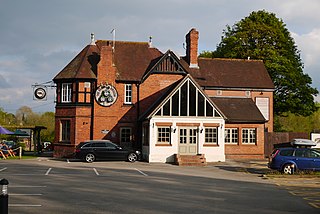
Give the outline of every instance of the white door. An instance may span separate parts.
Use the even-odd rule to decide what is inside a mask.
[[[182,155],[196,155],[197,153],[197,152],[198,132],[196,127],[182,127],[184,128],[179,128],[179,154]]]

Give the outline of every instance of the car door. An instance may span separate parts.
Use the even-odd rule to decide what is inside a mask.
[[[309,170],[311,167],[310,163],[310,159],[311,158],[307,157],[307,153],[306,149],[302,148],[298,148],[294,150],[296,151],[295,152],[294,154],[295,160],[294,160],[299,170]]]
[[[105,159],[106,155],[107,157],[107,151],[108,153],[107,148],[105,142],[96,142],[92,143],[92,148],[94,155],[95,153],[96,158],[101,159]]]
[[[108,159],[115,160],[126,160],[127,156],[127,151],[118,146],[117,145],[110,142],[106,142],[106,144],[108,151]]]
[[[316,151],[317,150],[310,149],[309,151],[308,149],[308,154],[307,154],[310,160],[310,168],[311,170],[315,170],[320,171],[320,152]]]

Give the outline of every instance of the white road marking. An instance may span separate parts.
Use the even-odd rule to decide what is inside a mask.
[[[95,173],[95,174],[99,176],[100,175],[98,171],[97,172],[96,168],[93,168],[93,169]]]
[[[43,205],[39,205],[33,204],[35,205],[31,204],[8,204],[9,207],[40,207]]]
[[[49,168],[45,174],[45,175],[49,175],[49,174],[52,169],[53,168]]]
[[[134,169],[143,175],[145,176],[149,176],[147,174],[143,172],[136,168]]]
[[[0,171],[3,171],[7,169],[7,167],[0,169]]]
[[[13,185],[12,187],[10,184],[10,188],[45,188],[48,186],[28,186],[24,185],[23,187],[23,185],[17,186],[19,185],[15,186]]]
[[[14,193],[10,193],[10,196],[40,196],[44,194],[39,193],[41,194],[24,194]]]

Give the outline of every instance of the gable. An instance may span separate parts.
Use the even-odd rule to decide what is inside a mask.
[[[167,94],[164,97],[160,98],[161,102],[152,106],[146,118],[161,116],[178,117],[205,117],[222,118],[223,116],[221,112],[215,105],[212,101],[202,90],[192,78],[190,75],[187,75],[176,87]]]
[[[163,73],[170,74],[168,73],[175,74],[183,74],[183,75],[187,74],[186,70],[184,68],[180,63],[179,58],[170,50],[168,50],[154,65],[144,76],[142,79],[143,82],[149,75],[154,74],[165,74]]]

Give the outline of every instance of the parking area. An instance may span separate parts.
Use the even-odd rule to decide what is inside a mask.
[[[183,167],[167,164],[151,164],[143,162],[130,163],[126,162],[103,162],[85,163],[74,160],[56,160],[49,158],[40,158],[31,160],[20,160],[0,161],[0,176],[9,180],[9,213],[151,213],[232,213],[232,210],[236,210],[240,213],[277,213],[281,212],[310,213],[318,213],[319,209],[302,198],[315,196],[311,195],[301,197],[298,192],[292,193],[287,189],[275,184],[275,180],[262,178],[260,173],[264,170],[263,163],[251,162],[252,167],[248,167],[245,163],[235,163],[231,162],[211,164],[205,167]],[[290,209],[285,205],[294,202]],[[263,200],[256,196],[263,194]]]

